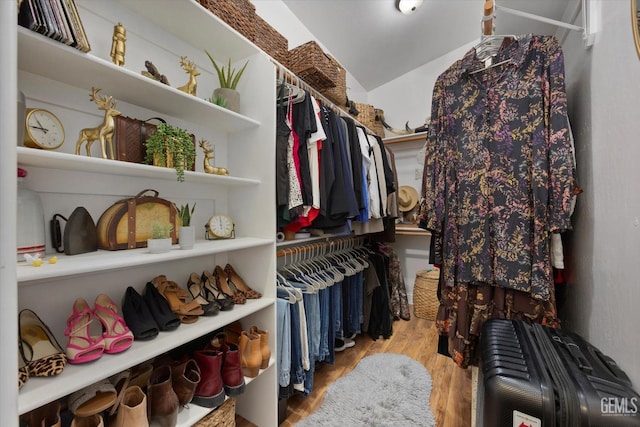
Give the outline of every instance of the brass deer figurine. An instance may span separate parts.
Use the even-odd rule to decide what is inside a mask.
[[[76,154],[80,154],[82,143],[86,142],[86,150],[87,156],[91,157],[91,146],[95,140],[99,140],[101,145],[102,157],[106,159],[115,159],[115,155],[113,143],[113,136],[115,128],[115,122],[114,117],[122,114],[115,109],[115,100],[110,96],[98,96],[99,88],[92,87],[92,92],[90,96],[90,100],[96,103],[100,109],[105,111],[102,124],[96,127],[82,129],[79,133],[79,137],[76,146]],[[107,156],[106,144],[108,144],[110,156]]]
[[[200,72],[196,70],[196,65],[191,61],[186,61],[186,56],[182,56],[180,60],[180,64],[183,69],[189,74],[189,78],[188,82],[184,85],[177,89],[191,95],[196,96],[197,84],[196,77],[200,75]]]
[[[203,150],[204,153],[203,166],[205,173],[211,174],[222,175],[228,175],[229,173],[227,169],[213,166],[215,156],[214,155],[214,150],[211,146],[206,140],[203,139],[199,141],[199,145]]]

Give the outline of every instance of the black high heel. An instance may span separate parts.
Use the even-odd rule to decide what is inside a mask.
[[[209,272],[205,270],[201,276],[201,280],[203,284],[204,289],[209,292],[209,295],[213,298],[220,304],[221,310],[226,311],[230,310],[234,307],[234,302],[233,297],[222,291],[217,285],[216,278]]]
[[[190,275],[187,285],[189,291],[194,300],[198,302],[202,307],[205,313],[204,316],[210,316],[217,315],[221,308],[220,304],[211,293],[210,290],[205,287],[200,277],[195,272]]]
[[[150,311],[161,331],[171,331],[177,329],[181,323],[180,319],[172,312],[167,301],[159,292],[152,282],[148,282],[145,286],[143,297]]]

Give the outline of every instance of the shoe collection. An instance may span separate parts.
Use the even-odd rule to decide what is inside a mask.
[[[147,427],[151,425],[171,427],[176,425],[179,411],[189,403],[214,409],[220,406],[227,397],[237,397],[245,391],[245,376],[256,377],[260,370],[268,367],[270,352],[268,342],[268,332],[253,326],[247,331],[243,331],[239,322],[235,323],[213,334],[212,338],[198,349],[187,351],[178,356],[165,354],[154,360],[124,371],[68,395],[66,406],[73,416],[72,427],[94,427],[107,425],[111,427]],[[60,426],[61,401],[54,401],[22,416],[28,427]],[[240,338],[240,343],[232,342],[234,338]]]

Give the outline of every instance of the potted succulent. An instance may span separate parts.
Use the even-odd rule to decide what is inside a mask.
[[[248,64],[249,60],[238,70],[237,70],[231,66],[231,59],[229,59],[227,66],[219,66],[210,54],[205,50],[218,75],[220,86],[221,87],[214,90],[212,99],[216,99],[219,94],[227,100],[227,108],[232,111],[237,112],[239,111],[240,99],[240,95],[236,88],[239,81]],[[218,101],[216,105],[221,105]]]
[[[168,223],[158,222],[156,221],[151,224],[151,238],[147,239],[147,246],[150,253],[162,253],[167,252],[171,249],[172,243],[171,232],[173,228],[172,224]]]
[[[194,203],[190,210],[189,203],[181,206],[179,212],[179,216],[181,220],[181,226],[179,232],[179,243],[181,249],[192,249],[194,245],[195,241],[195,228],[191,224],[191,220],[196,204]]]
[[[156,131],[145,141],[146,153],[145,160],[147,164],[163,167],[175,168],[177,175],[177,181],[184,182],[184,169],[191,169],[194,163],[196,155],[195,146],[192,137],[186,130],[164,123],[160,123],[157,127]]]

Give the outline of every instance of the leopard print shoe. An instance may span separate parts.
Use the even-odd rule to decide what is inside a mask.
[[[66,365],[67,361],[66,355],[47,326],[44,323],[33,311],[26,309],[20,311],[19,316],[19,325],[21,360],[23,360],[28,376],[37,376],[41,377],[57,375],[61,373]]]

